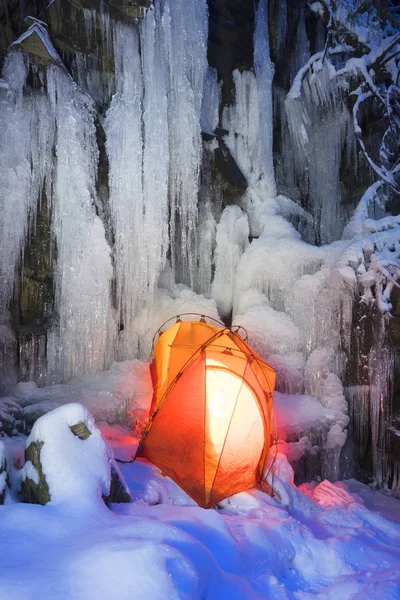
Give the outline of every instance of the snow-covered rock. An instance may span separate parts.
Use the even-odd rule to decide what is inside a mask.
[[[88,508],[103,498],[109,501],[129,501],[130,497],[125,484],[113,457],[112,451],[95,425],[92,415],[82,405],[75,403],[60,407],[44,415],[36,422],[26,443],[25,457],[26,461],[22,471],[22,494],[25,502],[44,504],[62,504],[66,503],[83,508]]]

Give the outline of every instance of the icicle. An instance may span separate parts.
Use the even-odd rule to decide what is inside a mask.
[[[59,315],[59,324],[49,333],[48,346],[48,361],[50,376],[53,380],[64,380],[77,375],[106,368],[112,360],[114,347],[113,340],[115,324],[111,309],[110,297],[112,274],[110,250],[106,242],[103,224],[95,212],[94,203],[98,153],[96,144],[93,107],[90,101],[64,72],[52,66],[47,71],[48,96],[50,100],[52,121],[55,126],[55,159],[52,190],[53,231],[57,252],[55,280],[55,308]]]
[[[138,237],[139,244],[137,249],[141,254],[143,262],[139,280],[141,284],[140,293],[145,295],[139,298],[141,308],[150,301],[148,309],[151,318],[151,302],[154,297],[159,276],[164,268],[169,241],[168,222],[168,175],[170,166],[167,93],[167,74],[164,59],[164,37],[161,25],[161,16],[158,6],[154,10],[149,12],[140,30],[141,36],[143,87],[144,94],[142,106],[143,112],[143,230]]]
[[[100,4],[100,10],[90,9],[83,9],[85,31],[88,49],[84,52],[77,52],[72,66],[74,77],[80,87],[94,99],[97,104],[104,105],[109,103],[113,92],[114,80],[113,73],[110,72],[109,63],[113,51],[112,42],[112,30],[109,13],[104,9],[102,1]]]
[[[385,344],[385,318],[382,314],[376,325],[373,338],[373,345],[369,354],[368,361],[369,386],[370,394],[370,417],[373,470],[375,482],[379,487],[388,486],[390,475],[390,467],[388,453],[388,426],[391,421],[391,408],[393,393],[394,371],[394,350]]]
[[[168,114],[170,137],[170,194],[171,208],[170,212],[171,252],[172,265],[178,279],[184,282],[193,283],[195,263],[192,250],[197,219],[197,204],[199,184],[199,174],[201,159],[201,137],[200,120],[204,77],[207,64],[207,37],[208,25],[206,0],[200,0],[188,3],[187,0],[164,0],[163,28],[165,33],[165,50],[164,59],[169,71],[168,100]]]
[[[140,39],[143,52],[140,58],[138,33],[135,28],[117,24],[114,34],[114,49],[117,93],[114,97],[105,119],[106,144],[110,167],[110,193],[111,213],[115,237],[115,243],[117,300],[124,332],[121,338],[120,357],[130,357],[138,350],[132,342],[135,338],[134,319],[139,310],[145,307],[150,316],[158,278],[165,264],[168,241],[168,180],[169,158],[166,83],[166,74],[160,12],[157,7],[154,11],[150,11],[140,29]]]
[[[174,270],[178,279],[193,283],[194,269],[193,244],[197,218],[197,199],[199,184],[199,174],[201,155],[201,142],[200,119],[204,76],[207,63],[207,8],[205,0],[187,3],[186,0],[166,0],[164,9],[163,22],[166,40],[165,58],[169,67],[168,113],[170,133],[170,189],[171,211],[170,225],[171,237],[171,257]]]
[[[248,218],[238,206],[227,206],[223,212],[217,228],[215,259],[216,268],[215,275],[212,285],[212,296],[216,300],[219,313],[224,318],[231,314],[233,306],[235,281],[237,273],[237,269],[241,256],[248,245],[249,229]]]
[[[219,119],[219,108],[221,96],[221,84],[218,83],[218,77],[217,70],[208,66],[205,71],[203,96],[201,112],[201,131],[208,134],[212,134],[218,125]]]
[[[211,201],[206,198],[200,206],[199,211],[198,226],[196,236],[196,248],[197,266],[194,290],[196,293],[209,296],[211,292],[211,284],[213,268],[213,253],[215,245],[216,231],[216,224],[213,215]]]
[[[114,32],[114,54],[117,91],[107,112],[104,124],[106,135],[106,146],[109,162],[109,180],[111,216],[115,241],[116,299],[122,325],[130,334],[130,325],[148,284],[142,269],[147,259],[145,252],[142,248],[144,207],[142,169],[143,158],[142,119],[141,113],[142,109],[143,81],[140,62],[138,33],[136,29],[117,23]]]
[[[262,174],[265,184],[265,192],[268,197],[276,197],[276,191],[273,161],[273,116],[272,93],[272,83],[274,75],[274,66],[270,59],[269,46],[268,21],[268,0],[260,0],[257,8],[254,39],[254,62],[256,77],[258,97],[259,117],[259,126],[262,144]]]
[[[222,127],[229,132],[224,139],[235,161],[251,186],[256,186],[261,177],[262,169],[262,149],[259,120],[258,92],[256,78],[254,74],[248,71],[241,72],[235,69],[233,76],[235,87],[235,101],[232,106],[224,108],[222,116]]]
[[[263,231],[264,227],[268,222],[268,215],[277,213],[275,179],[273,163],[273,124],[272,81],[274,73],[274,67],[270,59],[267,15],[268,11],[268,1],[262,0],[259,4],[256,15],[256,26],[254,38],[255,53],[254,58],[256,75],[248,71],[241,72],[236,70],[232,73],[235,86],[235,101],[232,106],[223,108],[222,125],[228,132],[224,139],[235,161],[248,181],[249,190],[243,200],[243,206],[249,216],[251,236],[258,237]]]

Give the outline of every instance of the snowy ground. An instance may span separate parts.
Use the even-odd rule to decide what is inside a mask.
[[[110,511],[99,498],[91,503],[57,501],[44,506],[15,503],[9,498],[6,506],[0,508],[0,598],[6,600],[86,600],[90,598],[127,600],[220,599],[238,600],[267,598],[272,600],[321,598],[325,600],[398,599],[400,595],[400,502],[357,482],[306,484],[297,488],[290,483],[291,470],[282,456],[275,487],[279,495],[274,499],[257,489],[242,493],[225,501],[215,511],[198,508],[172,481],[143,459],[119,465],[132,494],[132,504],[113,505]],[[103,427],[103,434],[114,447],[116,456],[126,456],[122,427]]]
[[[95,491],[108,478],[101,466],[98,475],[81,477],[81,485],[74,475],[74,488],[66,484],[65,475],[75,459],[75,469],[93,464],[89,450],[97,457],[98,449],[88,447],[81,459],[67,440],[60,445],[58,433],[46,455],[53,464],[50,485],[53,501],[45,506],[23,504],[16,501],[21,471],[12,471],[11,483],[12,493],[6,495],[6,505],[0,507],[0,600],[110,600],[154,600],[193,599],[206,600],[287,599],[360,600],[365,598],[396,600],[400,599],[400,501],[353,480],[332,484],[326,481],[295,486],[291,483],[293,472],[284,455],[279,453],[277,474],[273,482],[277,495],[273,498],[258,489],[245,492],[225,501],[215,510],[202,510],[172,481],[144,459],[119,464],[132,496],[131,504],[114,504],[110,511]],[[56,407],[60,416],[70,414],[71,408],[64,405],[72,401],[81,403],[94,412],[96,422],[118,460],[129,461],[134,454],[149,405],[151,390],[146,364],[138,361],[114,364],[110,371],[60,385],[40,389],[31,383],[18,384],[9,400],[21,406],[23,422],[29,423]],[[276,393],[277,417],[281,441],[278,449],[295,462],[312,443],[304,434],[320,430],[326,434],[337,418],[337,412],[311,397]],[[26,436],[3,437],[7,463],[22,466]],[[55,413],[49,413],[40,421],[49,424]],[[92,491],[87,499],[89,478]],[[89,428],[95,427],[89,417]]]

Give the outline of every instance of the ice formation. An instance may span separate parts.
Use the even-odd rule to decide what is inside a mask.
[[[275,197],[276,193],[275,176],[273,162],[273,133],[272,82],[274,75],[274,66],[270,58],[269,43],[268,8],[269,4],[268,0],[260,0],[257,8],[254,38],[254,67],[255,71],[258,95],[259,129],[259,134],[262,148],[261,153],[262,157],[261,162],[261,176],[265,186],[264,194],[268,197]]]

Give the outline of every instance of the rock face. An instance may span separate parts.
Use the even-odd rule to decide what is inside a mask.
[[[253,44],[254,26],[255,20],[254,3],[246,0],[208,0],[209,16],[208,61],[211,67],[216,68],[219,76],[222,81],[222,104],[227,105],[233,104],[234,96],[234,86],[232,74],[235,69],[244,70],[253,70]]]

